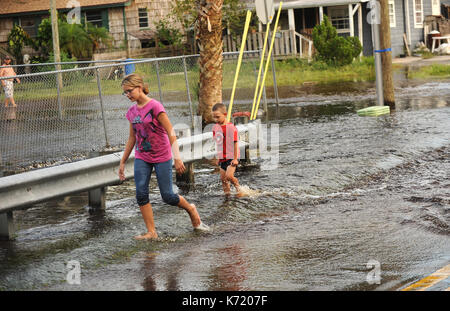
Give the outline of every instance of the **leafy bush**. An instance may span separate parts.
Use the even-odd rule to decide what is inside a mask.
[[[314,28],[312,33],[314,45],[317,51],[316,59],[325,62],[330,65],[340,66],[344,65],[351,64],[354,58],[358,56],[362,51],[362,47],[358,38],[354,37],[343,37],[338,35],[335,27],[333,27],[326,14],[322,23]]]
[[[22,48],[26,45],[30,45],[32,44],[32,40],[29,35],[25,32],[21,26],[16,25],[11,31],[8,36],[8,49],[14,56],[18,62],[22,62]]]
[[[164,47],[166,45],[173,45],[178,46],[182,44],[182,37],[183,37],[180,31],[176,28],[170,26],[169,22],[161,20],[159,21],[154,23],[159,41],[159,45],[160,47]]]

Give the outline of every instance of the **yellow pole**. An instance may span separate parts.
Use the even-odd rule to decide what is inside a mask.
[[[253,115],[255,107],[257,97],[258,93],[258,89],[261,77],[261,72],[263,67],[264,59],[268,38],[270,27],[271,22],[269,20],[266,27],[266,32],[264,40],[262,53],[259,68],[255,90],[254,97],[252,105],[251,117]]]
[[[271,55],[275,39],[275,35],[277,30],[278,24],[283,2],[280,2],[275,24],[272,36],[271,46],[270,47],[267,60],[263,77],[257,102],[256,108],[254,112],[253,116],[251,116],[251,120],[252,120],[256,119],[256,115],[258,111],[261,98],[264,86],[266,75],[268,70],[268,66],[270,62]]]
[[[237,67],[234,80],[230,102],[228,109],[227,121],[230,121],[231,115],[234,96],[237,82],[239,74],[243,54],[245,47],[245,42],[246,44],[248,30],[251,19],[251,14],[252,14],[250,10],[248,10],[247,13],[244,31],[242,38],[241,46],[238,61]]]

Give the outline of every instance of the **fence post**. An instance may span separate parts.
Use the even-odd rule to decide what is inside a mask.
[[[241,157],[241,164],[245,166],[251,164],[250,155],[250,135],[248,129],[245,134],[245,142],[248,144],[245,146],[244,153],[244,158]],[[233,114],[233,122],[235,125],[242,124],[248,124],[249,122],[250,114],[247,112],[238,112]]]
[[[13,215],[13,211],[7,211],[9,212],[1,213],[0,216],[0,239],[3,240],[12,240],[14,237],[14,228]]]
[[[183,56],[183,60],[184,72],[186,87],[188,100],[190,112],[191,126],[191,128],[194,128],[195,125],[194,124],[193,109],[192,104],[190,93],[190,91],[188,79],[186,62],[186,58],[187,57]]]
[[[57,93],[57,99],[58,109],[59,119],[62,120],[63,118],[62,108],[61,97],[60,77],[60,74],[56,74],[55,77],[56,77]]]
[[[106,202],[106,187],[103,187],[94,189],[88,191],[88,204],[90,208],[90,211],[96,212],[97,211],[101,211],[105,210]]]
[[[186,169],[184,173],[180,174],[176,173],[176,183],[179,188],[188,191],[194,183],[194,164],[195,163],[191,162],[189,163],[185,163],[185,167]],[[177,138],[187,137],[191,137],[191,129],[189,128],[180,128],[175,130],[177,133]],[[180,150],[180,155],[185,152],[184,148],[183,150]],[[191,153],[192,149],[192,145],[188,145],[190,146],[189,150]]]
[[[104,211],[106,206],[106,188],[108,187],[102,187],[94,189],[88,190],[88,204],[90,208],[90,211],[93,212]],[[96,151],[89,153],[89,158],[94,158],[100,156],[100,153]]]
[[[106,143],[106,147],[109,147],[110,145],[108,140],[106,123],[104,111],[102,95],[100,78],[99,74],[99,70],[100,69],[96,68],[96,73],[97,83],[99,95],[101,110],[102,117],[104,129],[105,139]]]
[[[158,83],[158,87],[159,93],[160,102],[162,105],[163,101],[162,92],[160,78],[159,67],[159,63],[156,59],[155,63],[157,79]]]

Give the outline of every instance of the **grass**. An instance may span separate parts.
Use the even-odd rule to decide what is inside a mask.
[[[425,51],[420,54],[423,59],[430,59],[434,57],[434,54],[428,51]]]
[[[450,64],[431,64],[433,65],[420,67],[416,70],[410,71],[408,74],[408,78],[417,79],[424,79],[432,77],[433,78],[449,78],[450,76]]]
[[[358,81],[371,81],[375,79],[374,68],[374,62],[373,57],[363,57],[360,61],[356,61],[349,65],[338,67],[334,66],[330,66],[322,62],[309,62],[303,59],[290,59],[282,61],[278,61],[276,64],[277,84],[281,86],[284,85],[297,85],[302,84],[305,82],[318,82],[322,83],[335,82]],[[271,79],[267,79],[267,84],[270,85],[273,83]]]

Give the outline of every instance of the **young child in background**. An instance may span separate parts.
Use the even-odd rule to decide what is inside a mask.
[[[13,81],[15,80],[19,83],[20,83],[20,79],[18,78],[14,78],[16,79],[5,79],[1,80],[1,82],[3,89],[5,93],[5,107],[8,107],[10,102],[13,107],[17,107],[13,96],[14,94],[14,86]],[[0,77],[8,77],[16,76],[16,73],[11,65],[11,59],[9,56],[5,56],[2,62],[1,66],[3,66],[0,70]]]
[[[216,164],[220,166],[220,176],[222,183],[223,189],[226,195],[230,195],[230,181],[236,189],[238,198],[244,194],[242,194],[238,180],[234,175],[237,166],[239,162],[239,154],[238,131],[236,127],[232,123],[227,121],[227,110],[225,105],[221,103],[216,103],[212,109],[212,114],[213,118],[216,123],[213,128],[213,136],[217,144],[218,153],[217,154]]]

